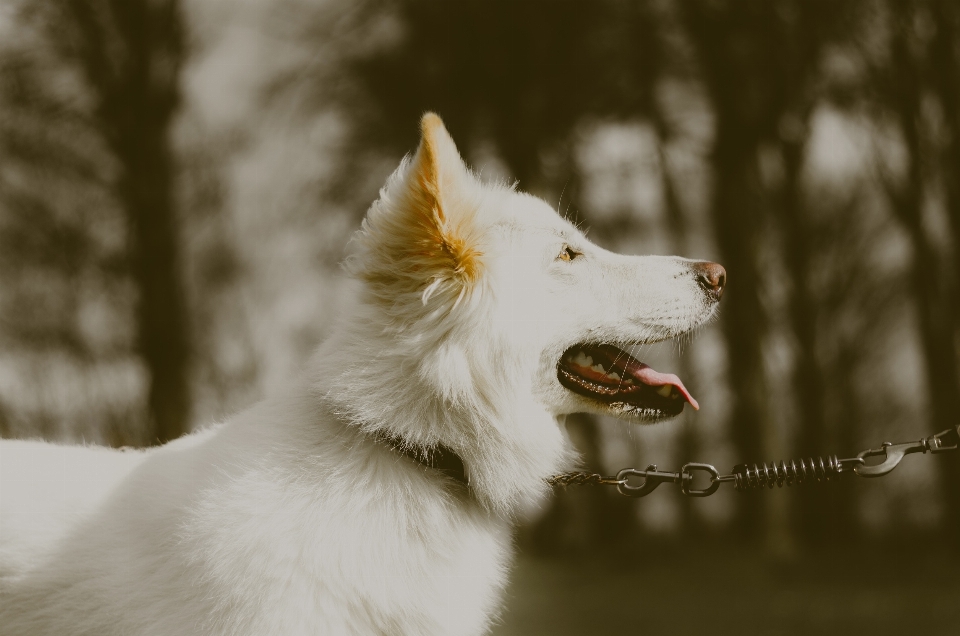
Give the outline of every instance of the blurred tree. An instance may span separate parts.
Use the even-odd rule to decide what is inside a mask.
[[[75,276],[91,258],[92,241],[86,226],[96,224],[92,218],[64,211],[66,198],[90,204],[100,204],[101,184],[109,169],[95,164],[105,159],[82,116],[65,108],[64,101],[79,98],[71,89],[57,91],[50,84],[70,85],[69,78],[51,67],[51,61],[32,51],[43,46],[34,33],[20,33],[17,42],[8,42],[0,59],[0,148],[4,162],[0,178],[0,201],[4,207],[0,233],[0,270],[4,275],[3,298],[4,336],[12,341],[59,346],[71,351],[84,351],[83,340],[75,324],[77,281]],[[47,284],[30,283],[31,274]]]
[[[449,2],[434,0],[406,0],[391,3],[371,2],[366,5],[372,20],[394,15],[402,30],[392,45],[360,52],[345,74],[354,77],[361,92],[351,102],[359,147],[390,148],[397,154],[412,146],[415,129],[409,126],[428,108],[439,112],[466,150],[490,140],[523,188],[538,190],[543,152],[566,143],[572,129],[588,116],[637,116],[646,84],[637,78],[649,68],[642,60],[644,39],[637,37],[648,12],[642,5],[621,0],[603,0],[587,4],[564,0],[545,5],[534,2],[515,3],[508,0]]]
[[[934,68],[933,84],[944,107],[954,106],[956,83],[960,77],[948,78],[956,69],[956,44],[949,41],[955,25],[949,9],[935,2],[936,15],[945,19],[931,43],[922,25],[933,17],[928,2],[894,1],[888,7],[888,48],[875,75],[880,98],[892,111],[903,144],[905,168],[902,175],[894,175],[882,167],[886,188],[895,216],[906,231],[912,248],[910,288],[915,304],[925,365],[927,396],[933,430],[940,430],[955,426],[960,407],[960,373],[956,350],[958,281],[952,277],[959,268],[951,265],[929,233],[926,208],[933,176],[928,156],[944,156],[948,211],[954,213],[957,172],[952,169],[956,142],[948,137],[946,152],[942,152],[932,139],[940,135],[929,130],[923,102],[927,89],[928,68]],[[944,492],[945,534],[953,546],[960,527],[960,461],[942,461],[941,486]],[[944,110],[944,124],[951,134],[958,114]],[[953,244],[954,260],[960,260],[956,254],[958,244]]]
[[[818,2],[780,3],[780,51],[774,57],[780,67],[778,75],[791,79],[778,85],[783,92],[783,105],[774,140],[782,165],[782,175],[773,198],[776,209],[774,217],[780,226],[783,258],[791,284],[788,299],[789,325],[797,344],[792,381],[798,412],[799,431],[793,453],[807,458],[821,455],[839,440],[830,438],[827,423],[824,364],[819,358],[823,325],[820,314],[823,303],[814,284],[815,263],[827,243],[817,225],[823,223],[816,205],[808,202],[802,178],[806,160],[811,115],[825,97],[821,63],[825,49],[849,32],[856,2]],[[824,491],[805,489],[797,491],[793,526],[799,530],[801,539],[818,545],[836,534],[838,524],[822,511],[852,507],[851,500],[838,500],[840,490]],[[855,209],[847,205],[843,213],[849,216]]]
[[[187,431],[190,406],[189,383],[189,339],[180,269],[178,225],[174,203],[174,161],[169,138],[170,128],[180,97],[180,73],[184,52],[180,7],[178,0],[63,0],[37,10],[65,63],[78,66],[93,99],[92,121],[116,160],[118,173],[114,186],[130,232],[129,259],[139,296],[137,310],[138,348],[150,373],[149,407],[152,443],[164,443]]]
[[[85,92],[78,87],[75,77],[53,53],[44,32],[20,13],[5,37],[0,40],[0,275],[0,341],[4,364],[13,364],[19,377],[48,373],[53,360],[78,367],[91,366],[94,359],[118,361],[125,346],[125,306],[127,297],[117,210],[108,193],[114,163],[84,114]],[[52,439],[63,435],[60,418],[51,411],[57,408],[41,399],[45,388],[36,385],[29,395],[9,395],[7,435],[41,435]],[[84,417],[73,415],[71,427]]]
[[[875,405],[892,421],[900,415],[895,400],[876,395],[876,383],[873,376],[878,354],[884,348],[876,346],[888,333],[890,312],[906,294],[904,276],[878,271],[868,257],[874,245],[881,244],[891,232],[891,223],[875,214],[863,194],[872,184],[861,183],[852,188],[846,199],[835,201],[835,197],[823,192],[808,192],[809,197],[820,201],[821,215],[811,227],[810,241],[817,246],[817,265],[810,279],[817,282],[815,286],[820,329],[819,344],[825,355],[821,363],[828,430],[833,433],[828,446],[844,453],[859,448],[862,432],[866,429],[864,399]],[[839,480],[826,489],[812,489],[821,493],[820,508],[807,511],[829,522],[829,526],[813,537],[821,545],[853,544],[860,538],[861,522],[857,513],[858,485],[855,480]],[[865,369],[871,380],[870,397],[862,397],[857,381]]]
[[[960,5],[951,0],[932,0],[931,5],[931,17],[936,29],[929,54],[932,88],[939,102],[943,117],[944,133],[942,137],[944,148],[941,154],[943,182],[946,193],[946,201],[952,235],[953,246],[960,246],[960,179],[955,177],[960,174]],[[953,296],[955,306],[954,315],[960,318],[960,293]],[[954,258],[955,280],[960,282],[960,258]]]
[[[186,431],[190,407],[188,357],[189,343],[178,257],[179,238],[174,204],[173,161],[168,130],[178,104],[183,38],[179,4],[176,0],[68,0],[18,4],[18,43],[5,52],[1,77],[4,82],[2,150],[7,163],[0,186],[5,215],[2,232],[4,269],[16,283],[5,296],[5,312],[16,308],[19,315],[6,335],[23,344],[31,333],[48,348],[55,343],[79,354],[92,354],[89,339],[80,335],[80,281],[92,268],[115,279],[132,274],[136,290],[136,347],[150,376],[148,403],[151,442],[169,441]],[[118,226],[126,226],[127,240],[113,241]],[[31,309],[39,309],[35,319],[24,318]],[[124,244],[119,255],[114,244]]]
[[[715,236],[730,282],[724,298],[723,328],[727,342],[729,372],[734,400],[731,416],[731,435],[739,455],[746,459],[762,457],[769,451],[768,383],[763,368],[763,346],[768,320],[766,310],[759,298],[761,283],[759,249],[765,226],[763,192],[757,156],[761,143],[774,138],[785,107],[784,83],[777,57],[785,34],[775,3],[761,2],[712,3],[699,0],[688,0],[682,4],[682,16],[698,58],[702,75],[716,118],[712,151],[713,185],[711,208]],[[753,497],[738,500],[737,533],[745,538],[762,534],[765,526],[761,499]]]
[[[767,394],[770,388],[762,360],[769,317],[760,296],[762,285],[760,246],[772,225],[782,230],[783,259],[790,285],[787,303],[789,327],[797,344],[792,383],[799,412],[798,451],[809,456],[823,453],[827,441],[822,363],[818,359],[818,302],[810,278],[817,249],[811,212],[805,203],[802,179],[812,111],[822,98],[820,63],[825,47],[841,37],[855,3],[807,2],[801,1],[716,3],[690,0],[682,5],[684,18],[717,119],[712,156],[714,175],[712,214],[718,244],[731,281],[723,313],[734,399],[731,431],[739,454],[746,459],[763,457],[765,453],[783,451],[785,444],[774,443]],[[814,513],[824,505],[822,492],[798,492],[797,523],[788,524],[810,540],[821,540],[826,528],[825,516]],[[739,531],[749,536],[763,528],[760,499],[742,499]],[[784,550],[792,540],[785,534],[788,520],[773,511],[767,521],[778,526],[779,540],[768,536]],[[770,166],[761,172],[760,157],[778,162],[772,176]]]
[[[933,91],[939,100],[943,118],[944,134],[940,136],[945,146],[941,154],[940,176],[946,192],[946,204],[952,235],[954,285],[948,299],[954,319],[954,343],[960,326],[960,5],[952,0],[933,0],[932,5],[932,18],[936,29],[929,57],[932,74]],[[941,481],[945,488],[947,505],[944,533],[949,540],[960,536],[960,460],[949,458],[941,464]],[[960,387],[954,386],[954,391],[959,391]],[[957,354],[954,348],[954,362]]]

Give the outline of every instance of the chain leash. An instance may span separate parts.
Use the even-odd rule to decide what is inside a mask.
[[[638,498],[650,494],[662,483],[678,483],[682,494],[692,497],[704,497],[712,495],[725,483],[732,483],[738,492],[835,480],[844,474],[852,473],[861,477],[874,478],[889,474],[906,455],[915,453],[934,454],[957,450],[960,446],[960,425],[917,441],[894,444],[885,441],[879,448],[868,449],[851,458],[839,459],[836,455],[758,464],[738,464],[727,474],[721,474],[713,465],[693,462],[683,465],[678,472],[660,471],[654,463],[643,470],[625,468],[613,476],[584,472],[570,472],[553,476],[548,481],[551,485],[563,487],[575,485],[615,485],[621,495]],[[702,473],[710,480],[704,488],[694,488],[696,473]],[[638,485],[631,485],[630,478],[643,479]]]

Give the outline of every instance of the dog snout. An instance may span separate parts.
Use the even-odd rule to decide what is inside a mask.
[[[715,301],[719,301],[722,296],[726,280],[726,273],[724,268],[717,263],[701,261],[693,265],[693,272],[698,283],[708,296]]]

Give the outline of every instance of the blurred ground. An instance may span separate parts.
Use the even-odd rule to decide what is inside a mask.
[[[493,632],[494,636],[664,634],[691,634],[771,636],[864,634],[874,636],[913,634],[941,636],[960,634],[960,576],[960,559],[943,556],[923,544],[890,552],[821,555],[790,564],[773,565],[756,551],[724,548],[713,551],[703,548],[685,552],[676,547],[654,548],[643,559],[546,560],[522,554],[512,574],[503,621]]]

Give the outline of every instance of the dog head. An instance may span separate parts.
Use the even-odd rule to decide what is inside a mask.
[[[624,256],[599,248],[543,201],[504,185],[484,184],[466,168],[439,117],[427,113],[421,122],[422,138],[415,156],[406,159],[389,179],[358,233],[347,268],[362,284],[361,312],[350,318],[354,350],[362,350],[352,372],[341,374],[341,388],[354,402],[381,403],[385,408],[353,407],[354,417],[363,423],[378,422],[415,444],[445,443],[470,459],[471,480],[485,479],[483,462],[512,455],[542,471],[555,470],[565,452],[556,419],[566,414],[585,411],[651,422],[680,413],[686,404],[698,405],[676,376],[655,371],[631,355],[638,346],[682,335],[713,317],[725,280],[721,266],[674,257]],[[364,398],[363,391],[376,391],[377,399]]]

